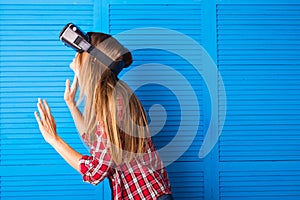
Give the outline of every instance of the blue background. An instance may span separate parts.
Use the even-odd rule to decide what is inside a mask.
[[[300,29],[300,2],[296,0],[166,0],[101,0],[0,0],[0,172],[0,200],[29,199],[110,199],[110,191],[107,181],[95,187],[81,181],[80,175],[65,163],[49,145],[45,143],[39,131],[33,115],[38,97],[47,99],[53,111],[61,137],[83,154],[88,153],[77,134],[70,114],[63,100],[65,80],[74,76],[69,67],[75,53],[62,45],[58,38],[59,32],[67,22],[75,22],[85,31],[103,31],[114,35],[123,31],[144,27],[161,27],[178,31],[194,39],[206,49],[216,64],[222,77],[226,91],[227,107],[223,103],[224,97],[219,91],[216,100],[219,111],[226,109],[226,120],[222,130],[220,121],[215,121],[214,132],[222,131],[220,139],[208,156],[203,159],[199,159],[199,151],[210,122],[211,110],[211,102],[207,87],[202,79],[190,63],[179,56],[162,50],[146,49],[133,51],[134,63],[125,73],[143,64],[156,63],[167,65],[179,73],[188,80],[198,98],[200,117],[197,132],[189,132],[191,127],[184,127],[185,134],[194,136],[193,142],[188,149],[178,160],[167,167],[172,185],[175,199],[238,200],[281,200],[300,199]],[[158,149],[162,148],[174,138],[180,125],[181,110],[178,99],[167,86],[153,83],[141,86],[136,92],[148,112],[153,104],[161,104],[165,108],[167,115],[165,125],[159,133],[154,135],[153,139]],[[157,80],[166,80],[168,84],[185,90],[183,85],[172,78],[168,72],[153,71],[149,65],[149,76],[155,76]],[[131,86],[138,85],[140,79],[147,78],[144,72],[138,72],[126,79]],[[184,49],[180,42],[170,40],[170,45],[177,49]],[[193,123],[193,110],[198,108],[190,107],[187,119]],[[178,145],[170,155],[184,147],[184,142]],[[170,157],[166,154],[161,157],[166,163]],[[135,43],[142,45],[145,41],[141,39]],[[216,85],[220,86],[220,80],[216,77]],[[130,48],[130,41],[124,43]]]

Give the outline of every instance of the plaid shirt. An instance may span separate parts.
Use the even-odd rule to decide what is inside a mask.
[[[171,194],[171,188],[167,173],[159,156],[150,138],[148,140],[148,144],[146,152],[142,156],[136,157],[128,163],[123,163],[120,165],[115,165],[111,158],[110,151],[109,152],[110,145],[107,139],[104,129],[98,124],[96,131],[97,138],[91,146],[90,152],[91,156],[85,155],[79,160],[80,170],[84,181],[96,185],[106,177],[109,179],[113,194],[113,199],[118,200],[133,200],[140,200],[138,199],[149,200],[156,199],[160,196],[166,194]],[[84,133],[81,138],[88,144]],[[122,111],[122,107],[117,109]],[[118,104],[122,106],[122,103]]]

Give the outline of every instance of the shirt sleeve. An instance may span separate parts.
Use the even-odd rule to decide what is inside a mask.
[[[104,131],[101,131],[97,130],[97,136],[96,140],[90,150],[91,155],[85,155],[79,160],[80,172],[83,178],[83,182],[88,182],[94,185],[96,185],[102,181],[109,173],[112,167],[113,163],[109,150],[109,145],[105,136],[105,135]]]

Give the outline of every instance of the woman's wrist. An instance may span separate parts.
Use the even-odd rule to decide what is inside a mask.
[[[77,107],[75,103],[75,102],[71,103],[67,103],[67,105],[70,111],[75,110],[73,109],[77,109]]]
[[[52,146],[55,147],[61,138],[57,135],[59,134],[55,134],[55,136],[50,139],[48,140],[50,141],[46,141]]]

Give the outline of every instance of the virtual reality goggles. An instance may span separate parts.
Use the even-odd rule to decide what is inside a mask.
[[[114,61],[103,52],[97,48],[93,46],[90,42],[90,37],[88,32],[87,34],[80,30],[80,28],[75,25],[71,23],[68,23],[62,30],[59,37],[62,42],[67,46],[72,48],[78,52],[80,53],[85,52],[87,52],[94,57],[100,62],[105,65],[113,72],[117,75],[121,72],[125,65],[125,61]]]

